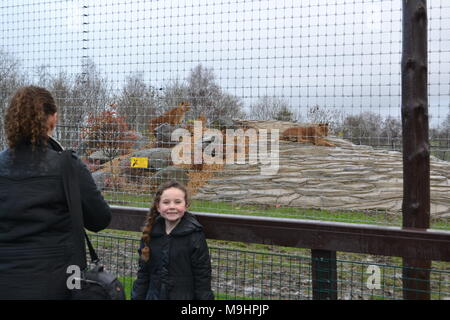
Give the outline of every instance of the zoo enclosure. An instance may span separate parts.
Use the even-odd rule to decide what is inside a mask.
[[[128,2],[99,1],[95,4],[81,0],[70,2],[54,0],[43,3],[38,1],[2,1],[2,73],[1,82],[2,114],[8,96],[18,85],[32,83],[49,87],[60,105],[60,124],[57,134],[66,147],[76,148],[93,171],[106,174],[104,191],[111,203],[136,203],[146,205],[151,192],[141,187],[149,182],[130,172],[130,166],[111,161],[119,154],[129,154],[129,145],[141,139],[146,144],[148,121],[184,101],[191,103],[194,112],[189,116],[191,121],[204,112],[210,125],[216,120],[235,116],[243,105],[251,118],[307,123],[330,121],[334,138],[344,138],[356,144],[365,144],[376,148],[401,150],[399,126],[400,109],[409,105],[412,112],[402,113],[415,119],[409,133],[422,132],[421,140],[407,146],[419,147],[409,153],[419,161],[409,168],[423,168],[421,175],[405,184],[405,189],[417,188],[406,193],[423,195],[418,205],[413,201],[406,205],[401,223],[404,227],[427,228],[429,221],[429,187],[428,150],[442,160],[448,160],[450,119],[449,34],[450,5],[445,1],[407,1],[410,8],[419,8],[413,29],[401,28],[403,10],[399,1],[230,1]],[[123,118],[126,123],[117,124],[106,138],[98,136],[93,128],[106,119],[113,121]],[[439,182],[437,190],[431,191],[431,196],[442,192],[444,205],[449,203],[449,178],[433,176],[434,183]],[[419,265],[428,270],[430,260],[437,257],[425,250],[411,256],[423,261],[406,261],[404,265]],[[413,40],[411,49],[421,61],[406,60],[400,69],[401,46],[407,47],[409,40]],[[334,264],[334,247],[312,252],[327,265]],[[356,171],[365,158],[361,153],[353,153],[350,172]],[[221,171],[216,168],[205,168],[196,172],[209,179]],[[201,208],[205,212],[220,212],[221,206],[207,201]],[[411,85],[408,89],[400,88],[401,73],[409,68],[414,71],[401,83]],[[325,296],[332,297],[334,277],[331,273]],[[390,153],[369,154],[369,162],[374,162]],[[233,211],[244,213],[239,201],[232,199]],[[340,124],[335,121],[343,111],[350,112]],[[372,191],[390,195],[388,190],[380,187]],[[99,170],[94,161],[106,161],[106,165]],[[361,177],[350,174],[349,182],[358,182]],[[143,194],[137,201],[127,199],[136,193]],[[402,97],[408,99],[418,93],[414,101],[400,102]],[[368,125],[373,122],[384,130],[374,130]],[[448,223],[448,210],[443,209],[444,222]],[[434,126],[428,130],[427,112]],[[429,297],[428,290],[421,290],[420,297]],[[52,18],[42,19],[40,13],[45,11]],[[427,12],[431,13],[427,39]],[[429,284],[427,272],[419,277]],[[278,110],[276,114],[264,113],[268,109]],[[339,165],[344,166],[347,162],[338,158]],[[264,210],[259,207],[250,209],[257,212]],[[188,173],[195,173],[195,168],[189,168]],[[218,113],[224,105],[226,113]],[[386,117],[382,123],[376,117]],[[117,116],[106,117],[114,111]],[[335,218],[343,220],[339,212]],[[363,228],[360,233],[369,232]]]
[[[96,1],[11,1],[2,1],[1,24],[1,118],[10,93],[19,85],[33,83],[49,88],[59,104],[59,124],[56,134],[65,147],[75,149],[93,172],[96,180],[111,204],[145,206],[168,164],[167,151],[147,155],[151,160],[148,169],[130,168],[130,159],[158,146],[159,141],[148,128],[150,121],[184,102],[189,103],[191,108],[181,125],[186,127],[203,114],[209,127],[236,128],[244,126],[232,119],[286,122],[288,127],[323,122],[330,123],[328,141],[337,146],[330,148],[302,143],[280,143],[280,171],[274,178],[264,181],[252,166],[178,166],[177,170],[188,183],[189,190],[201,200],[196,211],[252,213],[328,220],[369,223],[374,216],[377,224],[400,225],[402,189],[401,152],[401,106],[402,2],[393,0],[227,1]],[[450,7],[446,0],[427,1],[428,22],[428,83],[431,166],[431,215],[433,228],[448,225],[450,166],[449,161],[450,121],[450,42],[448,30]],[[218,189],[217,201],[203,200]],[[40,12],[45,12],[49,19],[41,19]]]

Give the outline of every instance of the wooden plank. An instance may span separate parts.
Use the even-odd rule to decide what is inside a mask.
[[[442,261],[450,261],[450,231],[404,229],[397,227],[393,227],[308,220],[258,217],[238,215],[193,212],[204,227],[206,237],[210,239],[247,242],[322,250],[349,252],[400,257]],[[141,231],[148,209],[127,207],[120,207],[112,206],[113,218],[109,228],[114,229],[132,231]]]

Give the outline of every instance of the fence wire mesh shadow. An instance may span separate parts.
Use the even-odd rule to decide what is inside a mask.
[[[212,286],[216,299],[233,300],[308,300],[313,299],[312,283],[313,279],[311,265],[319,261],[308,256],[309,250],[288,249],[274,246],[254,250],[246,248],[245,244],[214,241],[209,243],[212,267]],[[355,260],[336,259],[336,270],[319,268],[318,272],[325,274],[332,272],[337,272],[337,282],[334,286],[325,280],[318,279],[319,285],[316,294],[334,295],[341,300],[398,300],[403,298],[402,271],[401,260],[364,255],[353,255]],[[92,242],[107,270],[116,274],[123,283],[126,289],[127,298],[130,298],[132,285],[137,273],[139,239],[109,234],[90,234]],[[432,299],[438,300],[445,299],[450,299],[450,271],[441,263],[437,263],[431,270],[429,285]],[[335,292],[330,292],[330,287],[336,287]],[[322,258],[321,263],[326,262]]]

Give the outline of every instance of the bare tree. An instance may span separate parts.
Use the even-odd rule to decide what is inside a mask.
[[[220,86],[216,83],[215,76],[212,69],[205,68],[200,64],[192,69],[185,83],[177,81],[170,83],[165,89],[163,101],[164,101],[166,108],[175,106],[183,102],[189,103],[191,107],[190,116],[195,119],[201,115],[206,117],[209,122],[220,120],[243,117],[242,107],[242,103],[239,98],[223,91]]]
[[[344,138],[349,140],[356,144],[369,145],[380,145],[379,140],[381,132],[383,121],[381,116],[370,112],[366,112],[358,115],[351,115],[346,117],[342,123],[342,124],[337,126],[335,129],[342,133]]]
[[[157,111],[157,115],[160,115],[166,111],[170,109],[179,105],[184,102],[188,102],[189,100],[188,86],[184,83],[177,80],[168,83],[163,89],[162,98],[161,97],[162,102],[160,106]]]
[[[68,145],[79,139],[79,124],[76,122],[78,118],[74,105],[74,101],[72,94],[73,80],[65,72],[61,72],[56,75],[52,76],[47,86],[55,99],[58,107],[58,117],[59,119],[56,133],[59,141],[64,145]],[[80,144],[78,140],[76,144]]]
[[[258,99],[256,103],[251,105],[249,113],[248,118],[252,120],[272,120],[291,121],[295,121],[297,120],[289,105],[287,101],[279,97],[266,95]]]
[[[74,80],[74,84],[72,94],[73,101],[76,106],[80,108],[79,112],[84,116],[88,112],[93,112],[95,113],[104,111],[111,102],[111,98],[110,98],[107,79],[102,77],[97,67],[94,62],[88,60],[82,67],[82,72],[77,75]]]
[[[108,87],[107,79],[102,77],[96,65],[91,61],[87,61],[82,67],[81,73],[77,74],[74,78],[70,97],[69,104],[65,106],[65,122],[61,124],[70,129],[70,139],[79,142],[82,125],[86,122],[88,114],[97,114],[108,109],[112,101]]]
[[[19,61],[8,53],[0,49],[0,101],[3,106],[8,100],[10,96],[17,88],[25,83],[25,76],[20,70],[20,65]]]
[[[331,107],[327,108],[316,105],[307,108],[307,121],[313,123],[328,123],[330,132],[336,134],[338,131],[339,124],[342,123],[344,115],[341,109]]]
[[[213,101],[211,107],[200,113],[202,113],[212,122],[219,120],[227,119],[240,118],[244,118],[246,114],[242,111],[243,105],[239,98],[235,96],[225,92],[221,92],[221,94],[217,96],[217,99]]]
[[[6,109],[8,101],[12,94],[16,91],[18,87],[24,85],[26,78],[24,74],[20,70],[20,64],[18,60],[8,53],[0,49],[0,148],[2,149],[6,146],[6,142],[4,139],[4,113]]]
[[[450,161],[450,112],[442,122],[439,127],[440,128],[430,129],[430,142],[432,149],[432,154],[437,157],[443,160]]]
[[[389,146],[390,149],[395,150],[400,150],[402,143],[402,125],[401,121],[393,117],[389,116],[383,120],[381,131],[380,133],[381,143],[384,146]]]
[[[61,141],[63,145],[72,147],[79,148],[82,143],[80,133],[83,126],[87,119],[88,113],[96,114],[105,110],[111,102],[109,95],[107,80],[102,77],[95,64],[91,61],[87,61],[82,67],[81,72],[74,76],[69,76],[66,72],[62,71],[57,74],[51,74],[48,70],[48,66],[40,66],[37,70],[38,82],[41,86],[45,86],[51,92],[55,99],[58,106],[58,116],[59,120],[56,132],[57,138]]]
[[[158,91],[153,87],[148,85],[144,82],[142,73],[136,73],[127,77],[124,85],[119,96],[116,97],[117,111],[120,116],[124,116],[130,128],[133,128],[137,131],[143,133],[147,127],[149,119],[155,116],[158,103]]]
[[[444,121],[443,121],[441,126],[442,128],[443,129],[447,131],[450,130],[450,105],[449,108],[449,112],[447,116]]]

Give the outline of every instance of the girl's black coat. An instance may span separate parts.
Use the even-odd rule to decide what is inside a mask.
[[[162,217],[158,216],[152,229],[150,242],[151,254],[149,262],[140,261],[137,279],[134,284],[132,294],[132,299],[139,300],[143,299],[152,300],[164,299],[173,300],[198,300],[214,299],[211,287],[211,266],[209,253],[202,227],[192,214],[186,212],[180,222],[168,236],[165,232],[165,222]],[[144,244],[141,239],[140,255]]]
[[[69,297],[66,283],[68,263],[72,253],[71,220],[63,188],[61,154],[54,150],[54,146],[49,142],[49,148],[44,152],[33,151],[30,144],[16,147],[13,158],[10,149],[0,152],[0,299],[64,299]],[[84,223],[87,229],[95,232],[104,228],[109,224],[111,217],[110,209],[100,193],[89,171],[81,161],[74,156],[73,161],[79,177]]]

